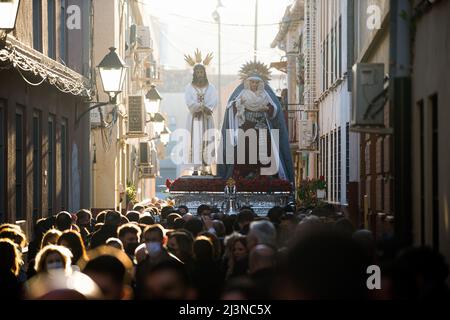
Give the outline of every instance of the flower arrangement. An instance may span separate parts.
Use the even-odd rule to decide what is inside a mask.
[[[292,192],[292,187],[289,181],[279,179],[275,179],[270,177],[261,176],[253,179],[235,178],[236,187],[238,192],[265,192],[269,193],[274,192]],[[214,180],[208,179],[191,179],[179,178],[170,184],[169,190],[173,192],[179,192],[183,191],[188,192],[223,192],[227,184],[227,180],[218,179]]]
[[[327,188],[327,182],[325,180],[324,176],[321,176],[320,179],[315,181],[317,191],[318,190],[326,190]]]
[[[326,191],[327,187],[327,183],[322,175],[319,179],[307,180],[303,181],[298,189],[297,196],[303,208],[311,208],[318,207],[323,205],[323,201],[318,196],[318,191]]]

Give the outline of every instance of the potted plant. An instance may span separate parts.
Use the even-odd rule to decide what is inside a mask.
[[[319,180],[317,180],[316,185],[316,190],[317,198],[320,199],[324,199],[326,198],[326,194],[327,184],[325,180],[324,176],[321,176]]]

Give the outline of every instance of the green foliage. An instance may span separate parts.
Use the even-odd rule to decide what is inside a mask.
[[[130,182],[127,183],[126,194],[126,204],[128,205],[130,202],[135,203],[136,201],[136,197],[137,193],[136,186],[134,185]]]
[[[317,180],[307,180],[303,181],[298,189],[297,196],[300,201],[301,207],[306,208],[315,208],[324,206],[326,204],[322,200],[317,198],[317,190],[326,190],[327,184],[325,180],[321,176],[321,179]]]

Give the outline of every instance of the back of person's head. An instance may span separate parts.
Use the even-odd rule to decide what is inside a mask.
[[[172,260],[164,260],[151,267],[144,267],[142,272],[143,274],[139,286],[143,289],[139,290],[139,295],[137,298],[140,300],[185,300],[195,298],[195,293],[191,287],[189,275],[184,265],[178,261]]]
[[[126,216],[130,222],[139,222],[140,216],[140,212],[136,211],[128,211],[126,215]]]
[[[351,238],[344,236],[340,233],[326,228],[310,233],[302,238],[289,249],[282,271],[278,273],[284,280],[285,293],[289,293],[288,299],[295,299],[299,298],[317,300],[328,299],[347,300],[358,300],[367,298],[367,289],[366,284],[367,276],[366,272],[368,261],[363,251]]]
[[[105,221],[106,214],[108,211],[109,210],[104,210],[97,214],[96,219],[96,223],[104,223]]]
[[[270,246],[275,248],[277,244],[277,235],[276,230],[274,226],[271,222],[267,221],[255,221],[250,224],[250,227],[248,236],[248,240],[250,243],[250,238],[254,238],[253,240],[255,241],[254,245],[262,244]]]
[[[139,204],[137,204],[133,206],[133,211],[136,211],[142,213],[145,209],[145,207]]]
[[[213,244],[209,238],[205,236],[200,236],[195,239],[195,240],[193,244],[193,252],[195,260],[196,260],[200,262],[210,262],[214,260],[214,248]]]
[[[27,240],[25,235],[20,228],[21,227],[17,228],[16,227],[12,228],[8,228],[3,228],[0,232],[0,238],[6,239],[10,239],[11,240],[21,248],[25,248],[27,244]]]
[[[175,228],[174,223],[176,219],[180,219],[182,218],[180,214],[176,213],[172,213],[167,216],[167,228],[172,229],[174,229]]]
[[[121,216],[120,225],[128,224],[130,222],[129,220],[126,216],[122,215]]]
[[[354,232],[352,236],[353,240],[361,246],[367,254],[368,258],[372,260],[375,259],[376,253],[376,244],[375,239],[373,233],[369,230],[358,230]]]
[[[89,210],[85,209],[81,209],[76,213],[77,219],[77,223],[83,226],[88,225],[91,223],[92,218],[92,214]]]
[[[88,252],[88,260],[81,263],[80,266],[83,272],[92,278],[98,285],[101,289],[106,299],[113,300],[118,300],[123,299],[125,295],[129,295],[131,279],[132,263],[124,251],[108,246],[102,246],[92,251]]]
[[[270,269],[274,267],[276,262],[276,252],[273,248],[266,245],[258,245],[252,249],[249,255],[249,274],[253,274],[261,270]]]
[[[55,244],[55,246],[58,242],[59,237],[62,235],[62,232],[57,229],[51,229],[47,231],[42,238],[40,245],[40,247],[41,249],[50,244]]]
[[[272,223],[276,225],[277,225],[281,222],[281,218],[285,213],[286,211],[282,208],[277,206],[270,209],[267,216]]]
[[[197,218],[193,218],[185,222],[184,228],[190,232],[191,232],[194,237],[198,237],[197,236],[203,229],[203,224],[201,220]]]
[[[148,212],[145,212],[141,214],[139,220],[139,224],[151,225],[155,224],[155,220],[153,216]]]
[[[120,239],[113,237],[109,238],[108,238],[105,243],[106,246],[110,246],[119,250],[124,250],[124,247],[122,241]]]
[[[20,226],[16,225],[17,224],[7,223],[3,223],[5,224],[0,224],[0,232],[5,229],[15,229],[19,231],[21,231],[21,230]]]
[[[66,273],[71,271],[72,256],[73,256],[70,250],[64,246],[56,245],[48,245],[41,249],[38,253],[36,257],[34,266],[37,273],[46,272],[55,269],[59,269],[64,270]],[[56,255],[58,258],[56,262],[53,256],[51,261],[47,261],[51,255]]]
[[[187,213],[189,213],[189,208],[187,206],[183,205],[179,206],[178,207],[178,212],[181,213],[179,214],[183,216]]]
[[[81,236],[78,232],[70,230],[66,230],[59,236],[57,244],[63,246],[67,247],[71,252],[72,254],[72,260],[73,264],[76,264],[79,259],[85,257],[86,252],[83,240],[82,240]]]
[[[214,260],[218,260],[221,257],[222,251],[221,243],[218,237],[213,233],[207,232],[208,231],[203,231],[198,234],[198,236],[204,236],[208,238],[211,242],[213,246],[214,251],[213,252],[213,256]]]
[[[439,252],[429,247],[411,247],[400,251],[393,263],[393,284],[394,298],[404,300],[427,300],[431,301],[442,300],[448,300],[450,293],[446,283],[449,273],[449,266],[444,256]]]
[[[177,230],[185,228],[184,227],[185,222],[183,218],[176,218],[174,221],[173,225],[173,229]]]
[[[343,235],[351,237],[355,231],[355,228],[352,223],[348,218],[341,218],[334,223],[334,227],[336,231],[342,233]]]
[[[221,296],[221,300],[243,301],[248,300],[258,300],[259,294],[258,289],[254,281],[248,277],[239,277],[231,278],[226,284],[222,292]]]
[[[12,240],[8,239],[0,239],[0,279],[6,275],[6,274],[11,273],[17,276],[19,273],[22,262],[22,255],[18,247]]]
[[[166,221],[168,216],[170,216],[168,215],[172,213],[176,210],[171,206],[166,206],[161,209],[161,219],[162,221]]]
[[[210,215],[212,212],[212,210],[210,206],[205,204],[201,204],[197,209],[197,215],[199,216],[206,215]]]
[[[36,239],[41,240],[46,231],[47,231],[52,227],[47,225],[46,220],[45,218],[41,218],[37,220],[35,225],[34,228],[34,239]]]
[[[63,231],[68,230],[71,228],[72,224],[73,223],[71,214],[65,211],[61,211],[63,212],[58,213],[56,217],[55,224],[55,226],[58,230]]]
[[[106,213],[105,218],[105,225],[114,226],[119,226],[121,222],[122,218],[122,215],[118,212],[114,210],[110,210]]]
[[[254,220],[254,213],[252,210],[248,209],[241,209],[237,216],[237,222],[241,224],[245,224],[250,223]]]
[[[224,238],[226,234],[226,230],[225,226],[223,222],[219,220],[213,220],[213,227],[216,233],[216,235],[220,238]]]

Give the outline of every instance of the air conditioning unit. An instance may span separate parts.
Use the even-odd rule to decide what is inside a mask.
[[[150,28],[146,26],[142,26],[132,25],[130,28],[130,42],[132,47],[136,50],[151,50],[152,48],[152,42],[151,37]]]
[[[313,150],[317,135],[317,128],[316,123],[310,120],[299,120],[298,125],[298,136],[299,138],[300,150],[304,150],[311,151]]]
[[[144,97],[142,96],[128,96],[128,135],[133,136],[145,136],[145,120]]]
[[[142,166],[150,165],[151,163],[151,153],[150,149],[149,144],[148,142],[141,142],[139,145],[139,165]]]
[[[352,126],[373,126],[384,127],[384,113],[383,111],[385,100],[382,95],[387,93],[384,92],[384,64],[374,64],[358,63],[353,66],[353,95],[352,118],[351,122]]]
[[[154,167],[154,166],[149,165],[151,166],[145,166],[140,168],[139,170],[139,174],[140,178],[154,178],[156,177],[156,173]]]

